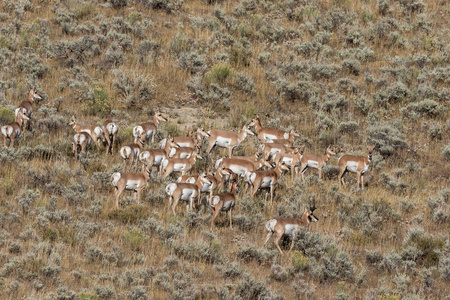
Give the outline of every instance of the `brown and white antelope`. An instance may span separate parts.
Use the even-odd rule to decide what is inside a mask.
[[[143,167],[148,165],[150,170],[151,170],[153,166],[159,167],[158,168],[158,172],[161,176],[161,172],[162,170],[161,165],[162,161],[168,158],[170,153],[174,151],[175,149],[179,147],[173,140],[174,139],[169,137],[164,149],[153,149],[142,151],[139,155],[139,160],[143,163]]]
[[[106,153],[112,152],[110,153],[113,154],[114,146],[119,127],[118,126],[114,121],[110,120],[106,120],[103,124],[103,134],[107,142],[107,144]]]
[[[215,219],[221,211],[229,212],[230,229],[232,229],[232,210],[236,203],[236,194],[238,191],[237,184],[237,180],[233,180],[230,192],[226,193],[220,193],[210,197],[209,203],[213,211],[213,215],[212,215],[210,231],[213,231],[214,223]]]
[[[162,169],[163,173],[163,177],[166,178],[173,172],[181,172],[183,176],[184,175],[191,170],[197,159],[202,159],[202,158],[197,151],[193,153],[191,157],[187,159],[175,158],[168,158],[163,160],[161,164]]]
[[[254,162],[251,162],[247,160],[232,158],[220,158],[220,159],[216,161],[215,165],[216,169],[223,167],[231,169],[234,173],[242,177],[248,172],[255,171],[261,168],[265,165],[267,165],[266,161],[262,156],[258,161]]]
[[[271,200],[270,201],[271,205],[273,205],[273,196],[274,188],[276,184],[281,176],[282,172],[289,169],[283,161],[279,161],[273,170],[263,170],[259,171],[247,172],[244,177],[246,182],[249,183],[252,188],[251,191],[251,198],[255,195],[259,189],[268,188],[270,189]],[[266,203],[266,196],[265,201]]]
[[[197,178],[196,184],[188,183],[171,183],[166,186],[166,193],[169,199],[168,207],[172,206],[173,215],[177,215],[175,210],[177,203],[178,205],[179,200],[188,201],[187,207],[192,209],[196,206],[194,202],[195,198],[199,197],[201,189],[205,182],[209,181],[206,174],[204,173]]]
[[[294,129],[294,128],[289,131],[289,137],[286,139],[266,139],[265,142],[268,143],[282,144],[287,147],[292,147],[294,140],[295,137],[300,137],[300,135],[297,130]]]
[[[223,184],[227,176],[229,176],[233,174],[231,170],[224,167],[221,168],[215,172],[211,172],[207,173],[207,177],[209,181],[205,183],[202,187],[201,192],[208,192],[210,193],[210,197],[212,196],[214,191],[219,185],[223,186]],[[194,183],[197,181],[198,175],[182,175],[184,176],[180,176],[177,180],[178,183]]]
[[[285,145],[276,143],[265,143],[261,145],[261,150],[265,158],[267,159],[271,158],[273,162],[273,160],[276,154],[279,153],[283,154],[286,153],[294,154],[298,153],[298,149],[293,147],[286,147]]]
[[[125,172],[127,170],[126,163],[127,159],[129,162],[129,170],[131,170],[134,160],[138,161],[137,160],[139,157],[139,155],[142,150],[142,144],[140,143],[133,143],[123,146],[119,151],[119,152],[123,160],[124,168]]]
[[[67,125],[72,126],[74,130],[78,133],[85,132],[89,134],[94,142],[96,142],[99,147],[100,145],[100,139],[102,138],[103,134],[103,130],[100,126],[80,125],[76,122],[75,116],[72,116]]]
[[[29,91],[28,95],[27,100],[26,100],[22,102],[18,105],[18,108],[24,108],[26,111],[25,115],[29,118],[31,118],[32,110],[32,105],[35,101],[36,100],[41,100],[42,98],[36,90],[36,87],[34,87]],[[28,123],[29,119],[25,120],[24,121],[24,128],[27,128]],[[16,111],[16,117],[17,115],[17,109]]]
[[[145,187],[149,179],[150,172],[152,171],[145,167],[141,173],[119,172],[113,173],[111,177],[112,183],[115,189],[115,203],[117,210],[119,207],[119,198],[124,190],[131,190],[135,192],[135,199],[137,195],[137,202],[140,203],[140,195],[142,191]]]
[[[274,157],[274,162],[276,163],[279,161],[283,161],[291,170],[291,180],[293,180],[294,174],[296,171],[296,167],[299,166],[303,155],[304,147],[305,146],[302,146],[298,148],[298,153],[290,154],[292,153],[277,153]]]
[[[145,142],[146,141],[147,143],[150,137],[153,144],[154,140],[154,139],[160,121],[165,122],[167,122],[167,118],[162,115],[159,111],[156,111],[152,121],[151,121],[144,123],[138,125],[133,128],[134,143],[137,143],[139,139],[143,134],[144,138],[145,139],[141,139],[141,143]]]
[[[25,121],[26,121],[30,120],[28,116],[25,114],[27,112],[23,109],[19,109],[15,117],[15,121],[7,124],[1,127],[1,131],[3,138],[3,143],[4,147],[8,147],[6,143],[6,139],[10,139],[10,144],[13,148],[14,147],[15,141],[20,135],[22,130],[25,126]]]
[[[271,219],[267,222],[265,227],[268,232],[264,242],[264,246],[268,242],[271,236],[275,233],[276,235],[274,241],[275,246],[276,246],[282,255],[283,253],[279,245],[279,241],[284,233],[291,236],[292,240],[289,252],[291,251],[294,245],[295,239],[294,231],[299,229],[300,227],[304,227],[308,228],[311,222],[317,222],[318,219],[313,213],[316,208],[314,202],[314,206],[309,208],[305,208],[301,218],[275,218]]]
[[[319,179],[323,178],[322,177],[322,171],[328,161],[332,155],[336,155],[336,154],[332,149],[331,145],[329,145],[326,150],[324,155],[321,156],[317,155],[308,154],[304,154],[301,160],[301,165],[300,167],[301,177],[304,182],[304,174],[307,170],[309,168],[314,168],[318,169],[319,175]]]
[[[201,146],[203,139],[203,137],[209,137],[209,133],[205,131],[203,127],[199,127],[195,133],[194,137],[190,136],[173,137],[174,141],[181,147],[192,147]],[[166,139],[164,139],[160,141],[160,148],[163,149],[165,145],[166,141]]]
[[[367,147],[368,152],[368,156],[345,155],[341,156],[338,160],[339,168],[339,176],[338,174],[339,187],[341,187],[341,182],[345,188],[345,183],[343,177],[347,171],[357,174],[357,188],[361,187],[362,190],[363,186],[363,175],[368,169],[372,160],[372,154],[374,150],[375,146],[369,144]]]
[[[262,142],[265,142],[266,140],[283,139],[288,139],[289,137],[289,132],[272,128],[262,127],[260,121],[258,113],[255,118],[250,121],[249,125],[250,127],[254,127],[257,134],[258,139]]]
[[[86,152],[86,151],[89,147],[91,144],[92,139],[90,135],[86,132],[79,132],[81,133],[76,133],[74,136],[74,140],[72,143],[73,149],[73,153],[75,157],[79,158],[79,154],[81,155],[82,152]]]
[[[199,148],[197,147],[180,147],[176,148],[174,153],[169,154],[169,158],[190,158],[195,151],[199,151]]]
[[[250,129],[248,125],[244,125],[241,131],[238,133],[222,130],[218,130],[214,129],[207,132],[211,135],[207,139],[208,143],[208,147],[207,152],[209,154],[215,146],[221,147],[229,149],[229,157],[232,157],[232,151],[239,146],[242,141],[244,141],[248,134],[255,135]]]

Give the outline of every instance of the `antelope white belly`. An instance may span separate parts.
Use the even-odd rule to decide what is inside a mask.
[[[231,201],[227,201],[222,208],[222,211],[229,211],[232,206],[233,206],[234,202],[233,200],[229,200]]]
[[[231,140],[230,138],[218,137],[216,142],[216,146],[217,144],[218,146],[228,148],[230,146]]]
[[[186,142],[179,142],[181,143],[176,143],[181,147],[191,147],[192,145],[190,143]]]
[[[272,185],[273,179],[272,177],[264,177],[261,183],[261,188],[265,188],[270,187],[271,183]]]
[[[163,161],[165,157],[162,155],[159,155],[155,156],[153,165],[160,165],[162,161]]]
[[[291,166],[292,164],[293,158],[288,157],[284,157],[283,159],[283,163],[284,161],[286,165]]]
[[[185,164],[177,163],[175,164],[174,165],[174,171],[181,171],[185,168]]]
[[[182,194],[180,199],[182,200],[186,200],[186,201],[190,199],[193,195],[195,192],[195,190],[194,189],[190,189],[186,188],[187,189],[183,189]]]
[[[139,186],[139,181],[137,180],[129,180],[129,182],[128,180],[125,188],[128,190],[136,190]]]
[[[264,134],[264,139],[267,140],[271,140],[278,139],[278,137],[274,135],[270,134]]]
[[[191,158],[189,157],[191,156],[190,153],[188,153],[184,152],[186,153],[181,153],[180,156],[180,158],[185,159]]]
[[[247,171],[247,169],[242,167],[238,165],[230,165],[230,169],[235,173],[241,176],[242,177]]]
[[[171,148],[169,153],[168,157],[173,157],[174,154],[175,156],[176,150],[175,148]]]
[[[270,151],[271,154],[276,154],[281,152],[281,149],[277,148],[272,148]]]
[[[308,167],[314,168],[318,168],[319,165],[317,161],[309,160],[307,162]]]
[[[350,161],[348,161],[347,164],[347,170],[351,172],[356,173],[357,171],[358,166],[358,162]]]
[[[292,235],[293,231],[297,229],[298,229],[298,225],[291,224],[287,224],[285,227],[284,233],[287,234]]]

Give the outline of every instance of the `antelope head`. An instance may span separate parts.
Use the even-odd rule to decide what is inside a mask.
[[[67,124],[68,126],[72,126],[77,123],[76,122],[75,116],[72,116]]]
[[[206,131],[205,130],[203,127],[204,126],[200,126],[197,130],[197,137],[199,140],[200,136],[206,137],[210,137],[210,134]]]
[[[245,132],[248,134],[252,135],[256,135],[255,134],[250,128],[250,124],[246,125],[244,125],[243,130]]]
[[[168,146],[171,148],[175,148],[176,149],[180,147],[176,142],[175,144],[174,138],[169,136],[167,139]]]
[[[31,102],[35,102],[35,99],[39,100],[43,99],[42,98],[38,92],[36,91],[36,87],[34,87],[29,91],[28,98]]]
[[[279,162],[281,170],[284,171],[282,170],[287,171],[291,169],[286,165],[286,163],[284,161],[280,161],[282,162]]]
[[[310,202],[310,204],[309,211],[306,207],[305,210],[305,212],[307,215],[309,222],[317,222],[319,219],[313,214],[316,209],[316,203],[314,198],[313,203],[312,207]]]
[[[290,134],[291,134],[295,137],[300,137],[301,135],[298,131],[293,128],[292,128],[290,132]]]
[[[259,114],[257,114],[255,118],[251,120],[250,124],[249,122],[249,127],[255,127],[256,125],[260,123],[259,116]]]
[[[157,123],[161,121],[163,122],[167,122],[167,118],[164,116],[163,116],[161,112],[157,111],[155,111],[155,113],[154,117]]]
[[[332,146],[333,145],[329,145],[327,148],[326,152],[331,155],[336,155],[336,153],[332,150],[334,150]]]

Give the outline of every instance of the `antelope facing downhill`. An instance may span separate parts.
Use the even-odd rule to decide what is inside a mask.
[[[110,153],[113,154],[114,146],[114,145],[118,131],[119,128],[115,122],[111,120],[106,120],[103,124],[103,133],[108,145],[107,144],[106,153],[112,152]]]
[[[273,160],[275,155],[278,153],[284,154],[285,153],[295,154],[298,153],[298,149],[293,147],[286,147],[285,145],[276,143],[265,143],[261,145],[261,149],[265,158],[267,159],[272,158],[272,162]]]
[[[154,138],[160,121],[165,122],[167,122],[167,118],[162,115],[159,111],[156,111],[152,121],[151,121],[144,123],[138,125],[133,128],[134,143],[137,143],[139,138],[144,134],[145,139],[142,139],[141,142],[142,143],[146,141],[148,144],[148,139],[151,137],[152,144],[154,142]]]
[[[81,133],[76,133],[74,136],[74,140],[72,143],[74,156],[78,158],[79,158],[78,151],[79,150],[80,155],[83,151],[85,152],[89,147],[91,143],[92,139],[90,135],[86,132],[79,132]]]
[[[289,252],[291,251],[294,245],[295,239],[294,231],[299,229],[301,227],[309,227],[310,222],[317,222],[318,218],[314,216],[313,212],[316,208],[314,203],[313,207],[307,208],[306,207],[300,219],[296,218],[275,218],[271,219],[267,222],[265,227],[268,232],[268,234],[264,242],[264,246],[266,244],[274,232],[276,235],[274,241],[275,246],[276,246],[282,255],[283,253],[279,245],[279,241],[284,233],[285,234],[292,236],[292,240],[291,245]]]
[[[25,121],[29,120],[28,116],[25,113],[25,109],[19,109],[15,118],[15,121],[7,124],[1,127],[1,131],[3,138],[3,143],[4,147],[8,147],[6,143],[6,139],[10,139],[10,144],[13,148],[14,147],[15,141],[19,136],[21,133],[23,127],[25,127]]]
[[[357,188],[361,187],[362,190],[363,186],[363,174],[367,171],[372,160],[372,154],[374,150],[375,146],[369,144],[367,147],[368,152],[368,156],[345,155],[341,156],[338,160],[339,166],[339,173],[338,177],[339,185],[339,189],[341,186],[341,181],[345,188],[345,183],[343,177],[347,171],[357,174]]]
[[[214,223],[215,219],[221,211],[229,212],[230,229],[232,229],[232,209],[235,205],[236,193],[238,192],[237,185],[237,178],[232,183],[230,193],[220,193],[210,197],[209,203],[213,211],[213,215],[212,215],[210,231],[213,231]]]
[[[195,133],[195,137],[189,136],[173,137],[174,141],[181,147],[193,147],[200,146],[202,143],[203,137],[209,137],[209,133],[205,131],[203,127],[199,127]],[[162,150],[165,147],[166,139],[162,139],[159,145]]]
[[[91,137],[93,141],[95,141],[100,147],[100,139],[103,135],[103,130],[102,128],[98,126],[80,125],[77,122],[74,116],[73,115],[67,124],[67,125],[72,126],[74,130],[78,133],[84,132],[88,133]]]
[[[195,163],[197,158],[201,159],[203,158],[199,155],[197,151],[192,154],[192,156],[188,159],[172,158],[164,159],[161,164],[162,169],[164,173],[162,177],[166,178],[173,172],[182,172],[182,175],[184,175],[191,170],[191,169]]]
[[[18,105],[18,108],[24,108],[26,111],[26,113],[25,113],[28,118],[31,118],[32,110],[32,105],[35,101],[37,98],[37,100],[41,100],[42,98],[36,90],[36,87],[34,87],[29,91],[28,95],[27,100],[26,100],[22,102]],[[24,121],[24,128],[27,128],[28,123],[29,119],[25,120]],[[16,117],[17,115],[17,109],[16,111]]]
[[[287,147],[292,147],[294,140],[295,137],[300,137],[300,135],[297,130],[293,129],[291,129],[289,133],[289,137],[286,139],[266,139],[266,143],[269,143],[282,144]]]
[[[179,147],[173,140],[174,139],[169,137],[164,149],[152,149],[144,151],[142,151],[139,155],[139,160],[143,163],[143,167],[147,165],[148,165],[150,170],[151,170],[153,166],[157,166],[159,168],[158,172],[161,176],[161,172],[162,170],[161,165],[162,161],[163,161],[168,158],[169,154],[174,150]]]
[[[113,173],[111,177],[112,183],[115,188],[115,203],[117,210],[119,207],[119,198],[124,190],[131,190],[135,192],[135,198],[137,195],[137,199],[138,205],[140,202],[140,196],[141,192],[146,185],[148,181],[149,177],[151,171],[147,167],[140,173],[135,173],[119,172]]]
[[[131,171],[132,165],[135,159],[137,160],[142,149],[142,144],[140,143],[132,143],[126,145],[121,148],[119,152],[123,160],[124,168],[125,172],[127,170],[126,163],[127,160],[129,160],[129,168]]]
[[[239,146],[242,141],[244,141],[248,134],[255,135],[250,129],[248,125],[244,125],[241,131],[238,133],[222,130],[209,130],[210,137],[207,138],[208,142],[208,146],[207,153],[209,154],[215,146],[221,147],[229,149],[229,157],[232,157],[232,151]]]
[[[322,156],[309,154],[304,154],[301,160],[301,165],[300,167],[301,177],[304,182],[304,174],[307,170],[309,167],[318,169],[319,175],[319,179],[323,178],[322,177],[322,171],[331,156],[336,154],[332,149],[331,145],[329,145],[325,152],[326,153]]]
[[[273,170],[265,170],[259,171],[249,172],[245,174],[245,178],[246,182],[250,184],[252,188],[251,193],[251,197],[254,197],[258,190],[264,188],[270,188],[271,201],[270,199],[271,207],[273,204],[273,196],[274,188],[283,171],[289,169],[283,161],[279,161]],[[265,201],[266,203],[266,196]]]
[[[176,206],[180,200],[189,201],[187,207],[193,209],[195,206],[194,201],[196,197],[199,197],[201,189],[204,184],[209,181],[206,174],[201,174],[197,179],[196,184],[186,183],[171,183],[166,186],[166,193],[169,199],[168,207],[172,206],[173,215],[177,215],[175,210]]]
[[[298,148],[298,153],[290,154],[292,153],[277,153],[274,157],[274,162],[276,163],[279,161],[283,161],[291,170],[291,180],[292,182],[294,176],[295,170],[295,168],[299,165],[303,155],[304,147],[305,146],[302,146]]]
[[[260,121],[258,113],[255,118],[250,121],[249,125],[250,127],[254,127],[256,131],[258,139],[262,142],[267,141],[265,140],[284,139],[288,139],[289,137],[289,132],[285,132],[285,131],[272,128],[266,128],[262,127]]]

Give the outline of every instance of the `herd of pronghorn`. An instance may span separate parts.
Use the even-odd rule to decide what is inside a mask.
[[[211,230],[214,226],[214,221],[221,210],[229,213],[230,228],[232,228],[232,210],[236,203],[239,181],[243,180],[252,197],[261,189],[269,189],[271,206],[273,202],[273,194],[275,186],[284,171],[290,170],[292,180],[295,173],[299,173],[304,181],[304,174],[308,168],[318,169],[320,179],[322,175],[322,170],[332,155],[336,154],[330,145],[323,155],[304,154],[304,146],[293,147],[294,138],[300,135],[294,128],[288,132],[272,128],[262,127],[258,115],[238,133],[214,129],[207,132],[203,127],[187,132],[187,136],[168,137],[159,142],[159,148],[144,150],[150,139],[153,145],[159,122],[166,122],[167,118],[157,111],[151,121],[137,125],[133,129],[134,142],[121,147],[119,153],[123,160],[124,172],[112,173],[111,180],[115,190],[115,207],[119,209],[119,198],[124,190],[134,191],[139,204],[141,192],[145,187],[150,177],[153,167],[157,167],[158,175],[166,178],[174,172],[182,172],[176,181],[167,185],[166,190],[173,213],[176,214],[175,208],[180,200],[187,201],[187,208],[194,209],[196,197],[199,205],[202,193],[209,193],[208,202],[212,209]],[[79,125],[73,115],[67,125],[72,126],[76,133],[72,141],[74,155],[78,157],[79,153],[87,150],[93,140],[100,146],[102,140],[106,142],[106,153],[113,153],[119,127],[113,120],[105,120],[102,127]],[[282,253],[278,243],[283,234],[293,235],[294,230],[302,226],[308,227],[309,223],[318,221],[313,213],[316,208],[315,203],[305,208],[301,218],[273,218],[266,223],[267,235],[264,244],[268,241],[272,234],[277,234],[274,242],[278,250]],[[21,131],[29,125],[32,111],[32,104],[41,97],[34,87],[28,94],[28,99],[20,104],[15,110],[15,121],[2,126],[1,130],[4,146],[7,147],[7,139],[12,147]],[[343,155],[339,159],[339,186],[345,185],[343,175],[347,172],[357,173],[357,186],[363,188],[363,175],[367,171],[372,158],[373,146],[367,146],[368,156]],[[221,158],[214,163],[215,169],[196,175],[189,174],[197,159],[201,159],[202,144],[207,143],[206,153],[209,154],[215,146],[228,149],[228,157]],[[248,135],[256,135],[261,144],[252,156],[233,156],[233,150],[243,142]],[[133,163],[138,161],[142,163],[142,172],[129,172],[133,167]],[[227,184],[230,192],[220,193]],[[292,238],[291,250],[294,243]],[[260,170],[263,166],[267,170]]]

